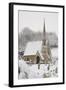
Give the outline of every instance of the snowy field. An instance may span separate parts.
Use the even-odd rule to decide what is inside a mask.
[[[40,69],[38,69],[38,64],[28,64],[23,60],[19,60],[19,74],[18,75],[19,79],[23,79],[36,78],[47,78],[54,77],[58,77],[58,49],[57,48],[53,48],[52,50],[51,48],[52,58],[52,63],[50,64],[40,64]]]

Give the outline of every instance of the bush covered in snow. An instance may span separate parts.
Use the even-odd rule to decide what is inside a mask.
[[[50,64],[40,64],[40,69],[38,69],[38,64],[31,64],[31,65],[26,63],[24,60],[19,60],[19,69],[20,67],[19,79],[23,79],[34,78],[44,78],[53,77],[57,77],[58,69],[57,65],[57,61],[53,64],[54,63]]]
[[[29,67],[27,63],[23,60],[19,60],[19,67],[17,68],[20,68],[19,79],[22,78],[28,78],[29,71]]]

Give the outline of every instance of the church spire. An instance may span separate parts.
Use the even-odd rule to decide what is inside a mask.
[[[46,45],[46,32],[45,25],[45,21],[44,19],[44,23],[43,32],[43,45]]]

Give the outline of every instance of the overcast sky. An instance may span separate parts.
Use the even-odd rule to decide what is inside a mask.
[[[54,33],[58,34],[58,13],[53,12],[55,13],[51,12],[42,12],[28,11],[19,11],[19,32],[20,32],[26,27],[27,27],[36,32],[38,31],[43,32],[44,19],[45,21],[46,32],[56,32]]]

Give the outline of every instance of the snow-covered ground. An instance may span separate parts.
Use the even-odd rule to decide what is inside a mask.
[[[57,56],[58,53],[56,48],[56,52],[54,48],[54,50],[52,49],[51,53],[52,51],[52,63],[50,64],[40,64],[40,69],[38,69],[38,64],[28,64],[23,60],[19,60],[19,68],[20,70],[19,75],[19,79],[23,79],[36,78],[43,78],[54,77],[58,77],[58,54]]]
[[[58,48],[53,48],[51,49],[52,57],[57,58],[58,58]]]

